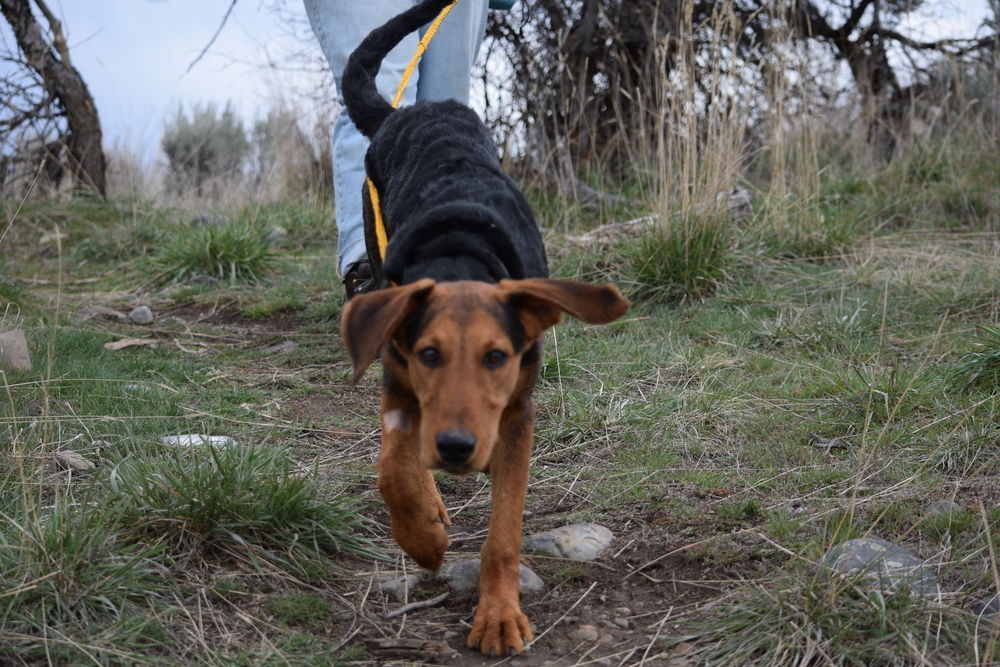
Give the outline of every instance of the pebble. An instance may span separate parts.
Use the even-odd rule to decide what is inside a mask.
[[[376,576],[376,582],[380,591],[397,599],[402,600],[406,598],[408,590],[412,590],[418,584],[418,575],[412,575],[401,576],[396,573],[387,573]]]
[[[963,506],[955,502],[947,500],[940,500],[929,503],[924,513],[929,517],[943,516],[952,517],[964,514],[966,510]]]
[[[162,442],[167,445],[180,446],[188,447],[193,446],[209,445],[216,446],[227,446],[235,444],[232,438],[225,436],[212,436],[201,434],[185,434],[174,436],[167,436],[162,438]]]
[[[75,452],[69,450],[57,452],[53,455],[53,459],[57,466],[60,470],[81,474],[85,474],[91,472],[96,469],[95,464],[81,455]]]
[[[623,606],[624,607],[619,607],[614,610],[615,614],[622,617],[627,617],[632,615],[631,609]]]
[[[284,353],[290,352],[296,349],[298,345],[295,341],[287,340],[280,343],[262,348],[263,352],[271,354]]]
[[[628,618],[617,617],[613,619],[614,624],[623,629],[628,629],[630,624]]]
[[[475,589],[478,584],[481,561],[477,559],[472,559],[454,562],[445,567],[444,573],[448,580],[449,587],[455,592]],[[519,569],[519,583],[521,592],[537,592],[543,590],[545,585],[543,580],[536,574],[521,563]]]
[[[883,540],[869,538],[853,539],[831,547],[822,559],[820,566],[824,571],[832,571],[848,577],[857,576],[860,581],[885,590],[892,590],[904,585],[908,586],[915,595],[940,596],[940,589],[932,567],[907,549]]]
[[[534,535],[529,538],[527,549],[535,551],[545,551],[561,557],[577,560],[591,561],[597,559],[610,545],[614,538],[613,533],[606,527],[590,523],[570,525]]]
[[[599,638],[598,642],[603,644],[610,643],[614,642],[614,637],[610,634],[604,634]]]
[[[288,235],[288,231],[283,227],[280,226],[273,229],[266,237],[266,241],[272,248],[279,248],[284,246],[287,241]]]
[[[138,306],[129,313],[128,317],[134,324],[144,325],[151,324],[154,320],[154,314],[148,306]]]
[[[569,633],[570,638],[579,641],[597,641],[601,636],[597,628],[588,624],[586,625],[582,625]]]
[[[18,329],[11,331],[0,333],[0,365],[5,371],[10,372],[31,371],[30,355],[28,350],[27,343],[23,330]]]

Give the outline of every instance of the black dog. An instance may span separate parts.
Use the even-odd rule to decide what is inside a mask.
[[[388,509],[392,534],[404,551],[425,568],[439,569],[447,547],[448,514],[434,483],[431,467],[455,473],[489,472],[492,478],[492,511],[488,535],[482,547],[479,602],[467,644],[489,655],[520,652],[533,633],[519,605],[518,568],[523,513],[531,454],[534,412],[531,397],[541,363],[543,333],[566,313],[590,323],[606,323],[622,315],[629,305],[612,286],[597,287],[577,282],[547,279],[547,265],[540,232],[525,197],[501,168],[489,133],[473,111],[455,102],[421,103],[395,111],[377,92],[374,80],[383,57],[406,35],[432,20],[452,0],[426,0],[370,34],[350,57],[341,86],[350,117],[371,142],[365,167],[380,196],[388,241],[384,259],[379,254],[371,199],[364,191],[366,240],[373,272],[383,290],[355,295],[345,307],[341,327],[357,381],[381,350],[383,369],[382,402],[382,448],[379,460],[379,488]]]
[[[366,239],[373,272],[380,286],[408,283],[427,276],[439,281],[468,279],[490,281],[548,276],[547,263],[540,233],[528,202],[500,164],[492,137],[475,112],[456,101],[426,102],[396,110],[380,96],[375,81],[383,57],[407,35],[433,20],[450,0],[428,0],[399,15],[369,35],[350,57],[342,80],[342,92],[351,120],[372,143],[366,157],[366,172],[380,194],[387,235],[391,242],[384,258],[380,258],[375,243],[374,222],[368,190],[363,191]]]

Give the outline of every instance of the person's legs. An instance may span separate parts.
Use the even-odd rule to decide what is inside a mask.
[[[471,72],[485,34],[488,0],[460,0],[443,21],[419,63],[420,80],[417,89],[417,101],[439,101],[453,99],[467,105],[470,97]],[[420,31],[421,36],[426,32],[426,27]]]
[[[365,179],[364,158],[369,142],[350,121],[340,93],[341,78],[349,56],[369,32],[383,24],[387,18],[402,12],[413,4],[411,0],[304,0],[305,8],[314,32],[331,67],[341,108],[335,120],[333,138],[333,156],[336,220],[338,231],[338,271],[343,278],[352,265],[366,258],[363,226],[361,194]],[[393,99],[402,76],[414,53],[419,39],[417,35],[410,35],[385,58],[376,81],[380,93],[389,101]],[[401,103],[412,104],[416,99],[418,73],[415,72]]]

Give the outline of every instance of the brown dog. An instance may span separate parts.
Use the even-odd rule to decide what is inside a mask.
[[[380,351],[384,369],[381,405],[382,449],[379,461],[379,488],[389,511],[392,535],[404,551],[423,567],[433,570],[440,568],[449,541],[444,526],[451,523],[430,471],[437,467],[453,473],[488,472],[492,478],[492,515],[481,555],[480,598],[468,644],[491,656],[520,652],[534,635],[519,605],[519,558],[522,522],[532,444],[534,412],[531,396],[540,370],[544,330],[560,322],[563,312],[588,323],[608,323],[624,314],[629,304],[613,286],[594,286],[576,282],[542,278],[488,282],[469,280],[439,283],[429,278],[356,297],[346,305],[341,326],[357,382]]]

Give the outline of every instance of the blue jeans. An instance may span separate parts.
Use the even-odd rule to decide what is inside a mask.
[[[361,193],[365,178],[364,159],[369,141],[351,124],[340,93],[341,80],[348,57],[370,31],[415,4],[419,0],[303,0],[310,23],[333,73],[341,107],[334,124],[333,141],[333,162],[336,220],[338,231],[339,272],[342,277],[352,264],[366,257],[363,226]],[[452,99],[468,104],[472,67],[485,34],[488,0],[460,0],[443,22],[410,80],[400,104],[409,105],[417,101],[437,101]],[[408,35],[384,60],[376,81],[379,92],[391,103],[404,72],[416,50],[421,33]]]

